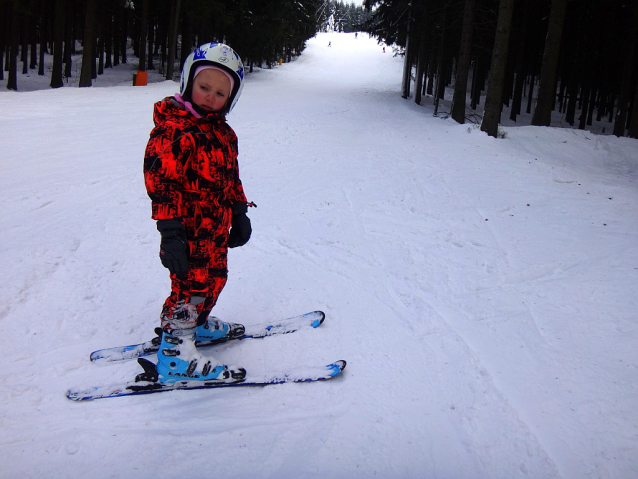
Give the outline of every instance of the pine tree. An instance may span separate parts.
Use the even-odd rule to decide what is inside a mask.
[[[497,137],[498,131],[498,126],[502,109],[502,103],[505,73],[513,10],[514,0],[500,0],[495,40],[490,70],[488,80],[488,89],[485,104],[485,110],[481,126],[481,130],[485,132],[490,136]]]
[[[552,0],[552,3],[546,40],[540,75],[540,79],[538,91],[538,97],[531,124],[537,126],[550,126],[551,122],[551,117],[556,89],[556,74],[560,50],[561,40],[567,5],[567,0]]]
[[[471,61],[474,12],[476,5],[476,0],[465,0],[464,6],[463,23],[457,66],[455,84],[454,94],[452,102],[451,115],[454,120],[462,124],[465,122],[465,114],[467,90],[467,85]]]
[[[63,52],[64,27],[65,25],[65,0],[55,0],[54,23],[53,59],[52,73],[50,86],[53,88],[58,88],[63,86],[62,72]]]
[[[92,86],[93,72],[95,68],[95,41],[96,33],[98,0],[86,0],[86,11],[84,27],[84,38],[83,47],[82,64],[80,76],[79,87],[88,87]]]

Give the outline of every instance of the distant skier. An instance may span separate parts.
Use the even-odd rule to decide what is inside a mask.
[[[358,37],[358,32],[355,32],[355,39],[359,38]]]
[[[243,88],[244,71],[242,61],[232,48],[220,43],[210,43],[199,47],[187,57],[181,74],[180,93],[154,104],[154,126],[145,151],[144,172],[146,188],[152,203],[152,216],[161,235],[160,252],[161,263],[170,271],[171,293],[164,303],[160,317],[163,334],[159,351],[157,368],[160,382],[171,383],[181,380],[238,380],[246,376],[243,369],[229,367],[209,356],[204,356],[196,349],[195,341],[216,339],[244,334],[243,326],[225,323],[208,317],[227,281],[227,248],[243,246],[251,237],[251,223],[246,214],[248,205],[239,176],[237,138],[233,130],[226,122],[225,116],[236,104]]]
[[[383,47],[383,53],[386,53],[385,47]]]
[[[329,41],[328,47],[331,47],[331,41]]]

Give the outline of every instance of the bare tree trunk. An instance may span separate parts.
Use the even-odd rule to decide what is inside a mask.
[[[97,74],[101,76],[104,72],[104,37],[103,33],[98,35],[97,48],[98,59]]]
[[[451,110],[451,115],[454,120],[461,124],[465,123],[465,114],[468,78],[471,61],[472,42],[473,32],[473,23],[476,0],[465,0],[460,50],[458,59],[454,92]]]
[[[53,61],[52,74],[50,86],[53,88],[58,88],[63,86],[62,70],[63,56],[63,42],[64,34],[65,12],[65,4],[64,0],[56,0],[54,16],[54,33],[53,56]]]
[[[497,23],[496,34],[490,70],[488,78],[488,88],[485,103],[485,110],[481,126],[481,130],[485,132],[490,136],[497,137],[502,107],[503,86],[506,68],[508,46],[511,28],[514,0],[500,0],[499,11]]]
[[[107,14],[104,25],[104,35],[105,39],[104,43],[105,51],[105,68],[113,68],[113,62],[112,58],[113,54],[113,15],[108,11]]]
[[[72,76],[72,56],[74,48],[74,41],[73,30],[71,22],[66,22],[65,31],[64,51],[63,56],[64,60],[64,77],[68,79]],[[66,9],[66,18],[73,18],[74,10],[75,6],[72,2],[68,2]]]
[[[139,45],[139,62],[138,71],[146,71],[146,47],[148,24],[148,0],[142,0],[142,6],[140,26]]]
[[[552,5],[549,20],[546,40],[540,75],[537,101],[532,119],[531,124],[535,126],[550,126],[552,109],[556,92],[556,74],[564,22],[567,5],[567,0],[552,0]]]
[[[147,70],[154,70],[153,59],[153,45],[157,38],[157,33],[152,21],[149,18],[148,29],[148,35],[147,33],[148,38],[147,45]]]
[[[435,71],[434,64],[435,64],[433,52],[431,52],[428,63],[428,78],[426,90],[426,94],[433,96],[434,88],[434,79]]]
[[[22,74],[28,74],[28,49],[29,41],[28,34],[29,30],[28,15],[25,13],[21,14],[22,32],[21,54],[22,68]]]
[[[39,44],[39,52],[38,76],[44,76],[44,55],[46,48],[46,34],[47,30],[48,18],[47,13],[48,9],[42,7],[41,12],[41,22]]]
[[[96,30],[97,34],[96,55],[98,59],[97,70],[97,75],[101,75],[104,73],[105,63],[105,40],[107,36],[108,26],[107,24],[108,20],[108,14],[102,2],[98,2],[98,6]]]
[[[39,16],[35,12],[31,14],[30,35],[30,62],[29,69],[36,69],[38,56],[37,55],[37,25]]]
[[[176,55],[176,49],[177,35],[180,6],[180,0],[172,0],[170,8],[171,15],[167,58],[167,65],[166,80],[173,80],[175,59]]]
[[[636,43],[638,42],[638,5],[634,4],[631,25],[626,35],[627,40],[625,44],[625,58],[622,78],[620,92],[618,100],[618,109],[616,115],[615,122],[613,130],[613,134],[619,137],[624,136],[628,110],[629,100],[631,96],[631,81],[635,66]]]
[[[97,0],[87,0],[87,6],[85,20],[85,26],[83,48],[82,64],[79,85],[79,87],[88,87],[92,86],[93,72],[95,68],[95,37],[97,18]]]
[[[402,98],[407,99],[410,94],[410,89],[412,65],[412,42],[410,37],[412,28],[412,4],[410,3],[408,18],[408,22],[407,31],[405,53],[402,83],[402,92],[401,94]]]
[[[447,27],[446,29],[447,15],[447,4],[443,9],[441,29],[441,35],[439,57],[437,64],[436,83],[434,91],[434,106],[433,117],[438,115],[439,100],[444,96],[445,86],[445,80],[446,72],[444,67],[446,42],[446,35]]]
[[[419,47],[416,71],[415,94],[415,103],[420,105],[422,98],[423,83],[424,67],[426,59],[426,35],[423,30],[421,33],[421,39],[419,45]]]
[[[529,84],[528,98],[527,103],[526,113],[530,114],[532,105],[534,91],[535,79],[535,75],[531,73],[530,77]]]
[[[637,83],[634,97],[633,108],[631,112],[631,118],[629,126],[628,135],[631,138],[638,138],[638,85]]]
[[[4,80],[5,51],[6,47],[9,42],[8,33],[11,23],[10,24],[11,11],[12,5],[8,2],[0,3],[0,80]]]
[[[118,66],[120,62],[120,53],[121,17],[121,12],[119,7],[115,7],[113,12],[111,25],[112,25],[111,33],[112,39],[112,49],[113,61],[112,63],[113,67]]]
[[[586,126],[587,119],[587,115],[589,108],[589,104],[591,93],[592,88],[590,80],[587,80],[587,84],[583,88],[581,95],[581,98],[583,98],[583,102],[581,108],[581,113],[579,119],[579,124],[578,129],[584,130]]]
[[[129,9],[125,6],[120,9],[121,20],[120,29],[119,43],[118,48],[120,49],[121,63],[126,65],[127,61],[127,40],[128,36],[129,14]]]
[[[10,19],[11,25],[9,43],[10,46],[9,51],[9,67],[7,83],[7,89],[18,91],[17,82],[17,63],[19,40],[19,16],[13,7],[9,4]]]
[[[510,111],[510,120],[516,121],[516,116],[520,114],[526,75],[529,68],[529,46],[528,21],[530,9],[530,4],[532,0],[525,0],[523,8],[522,21],[520,21],[517,31],[520,41],[516,64],[514,69],[515,73],[515,78],[513,92],[512,103]]]
[[[476,59],[474,63],[473,72],[473,76],[471,88],[471,99],[470,108],[475,111],[477,107],[480,103],[480,96],[482,89],[482,85],[484,73],[484,61],[483,55],[479,54]]]

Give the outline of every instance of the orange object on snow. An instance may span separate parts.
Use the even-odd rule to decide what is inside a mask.
[[[147,84],[147,72],[145,71],[138,71],[135,77],[135,81],[134,84],[136,86],[146,86]]]

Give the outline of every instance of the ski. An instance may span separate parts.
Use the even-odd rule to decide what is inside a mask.
[[[217,381],[178,381],[173,384],[163,384],[156,381],[140,381],[127,383],[122,385],[93,387],[88,389],[70,389],[66,395],[68,399],[76,401],[84,401],[105,398],[148,394],[176,390],[207,389],[254,386],[263,386],[295,382],[311,382],[328,380],[338,376],[346,366],[346,361],[340,360],[325,366],[305,368],[297,368],[291,371],[272,373],[265,373],[261,375],[252,375],[248,373],[241,379],[228,378]],[[141,358],[138,360],[148,375],[154,369],[155,364],[145,359]],[[144,377],[149,377],[142,374],[137,378]]]
[[[245,326],[245,333],[239,336],[210,341],[198,342],[197,347],[210,346],[230,341],[254,338],[263,338],[268,336],[292,333],[307,328],[316,328],[322,324],[325,318],[325,314],[321,311],[314,311],[306,314],[285,319],[281,321],[269,322],[251,326]],[[98,363],[109,362],[114,362],[135,359],[153,354],[158,351],[161,340],[162,339],[158,336],[150,340],[142,343],[125,346],[102,349],[93,352],[90,356],[91,361]]]

